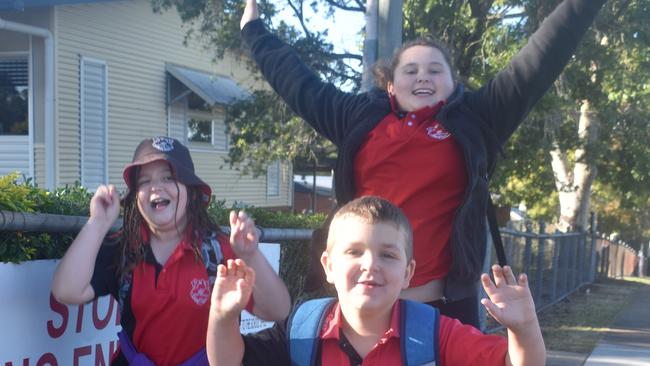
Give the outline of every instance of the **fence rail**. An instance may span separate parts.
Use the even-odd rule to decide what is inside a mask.
[[[48,232],[51,233],[74,233],[79,232],[88,219],[88,217],[82,216],[73,216],[50,214],[4,211],[0,210],[0,231]],[[312,230],[308,229],[274,228],[263,228],[258,226],[261,232],[260,241],[310,240],[311,236]],[[110,231],[115,231],[122,227],[122,222],[120,217],[112,227]],[[222,225],[221,229],[228,233],[230,228]]]

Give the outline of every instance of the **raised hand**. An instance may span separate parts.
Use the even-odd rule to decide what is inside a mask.
[[[517,282],[511,268],[507,266],[502,267],[497,265],[493,265],[492,270],[494,278],[494,283],[485,272],[481,277],[482,284],[489,298],[482,299],[481,302],[486,308],[489,313],[501,324],[511,330],[517,330],[530,324],[537,321],[534,302],[528,286],[527,275],[521,274]]]
[[[259,18],[259,15],[256,0],[246,0],[246,5],[240,23],[240,29],[243,29],[246,24],[251,21]]]
[[[252,268],[248,267],[244,261],[240,259],[229,259],[225,265],[222,264],[217,267],[217,276],[212,293],[211,304],[211,316],[215,316],[220,319],[234,317],[238,317],[240,312],[243,310],[248,302],[253,290],[255,282],[255,272]]]
[[[255,227],[253,219],[248,216],[244,211],[230,211],[230,224],[231,228],[230,233],[230,242],[236,256],[240,258],[247,259],[258,250],[259,237],[260,235],[258,229]]]
[[[94,220],[110,227],[118,217],[120,209],[120,199],[114,185],[100,185],[93,196],[90,203],[90,220]]]

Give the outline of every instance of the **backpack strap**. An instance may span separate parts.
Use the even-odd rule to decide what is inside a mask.
[[[488,194],[487,211],[487,217],[491,235],[493,243],[497,256],[499,265],[503,267],[503,266],[507,265],[507,258],[505,253],[504,246],[500,233],[496,217],[496,208],[495,208],[490,194]]]
[[[217,266],[223,262],[225,257],[223,253],[217,236],[217,232],[211,232],[210,234],[205,236],[202,243],[201,250],[202,257],[208,276],[211,289],[216,280]]]
[[[326,297],[307,301],[298,306],[296,310],[291,317],[288,324],[289,352],[292,366],[311,366],[315,365],[318,348],[320,331],[322,327],[325,316],[336,302],[336,298]]]
[[[401,321],[400,338],[403,362],[405,366],[432,366],[439,365],[439,346],[438,342],[439,324],[439,313],[438,309],[428,305],[408,300],[401,300],[400,311]]]

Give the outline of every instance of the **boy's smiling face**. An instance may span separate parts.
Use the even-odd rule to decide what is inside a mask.
[[[414,272],[415,262],[407,259],[405,247],[405,236],[403,228],[398,229],[394,224],[383,222],[369,223],[358,217],[351,215],[335,219],[330,228],[329,235],[333,237],[328,240],[334,242],[329,249],[322,254],[321,261],[327,276],[327,281],[335,286],[341,307],[346,308],[351,308],[364,313],[376,311],[380,312],[389,310],[399,297],[401,291],[407,287]]]

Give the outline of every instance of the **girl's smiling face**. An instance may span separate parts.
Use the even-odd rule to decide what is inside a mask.
[[[403,51],[393,72],[393,80],[387,84],[387,91],[395,97],[400,109],[407,112],[415,111],[428,106],[433,106],[442,101],[446,101],[453,91],[455,85],[450,68],[443,53],[436,47],[417,45],[408,48]]]
[[[179,232],[183,232],[187,222],[187,190],[186,186],[176,180],[169,164],[161,159],[144,165],[140,167],[136,181],[137,187],[137,203],[139,211],[147,223],[152,232],[173,230]]]

